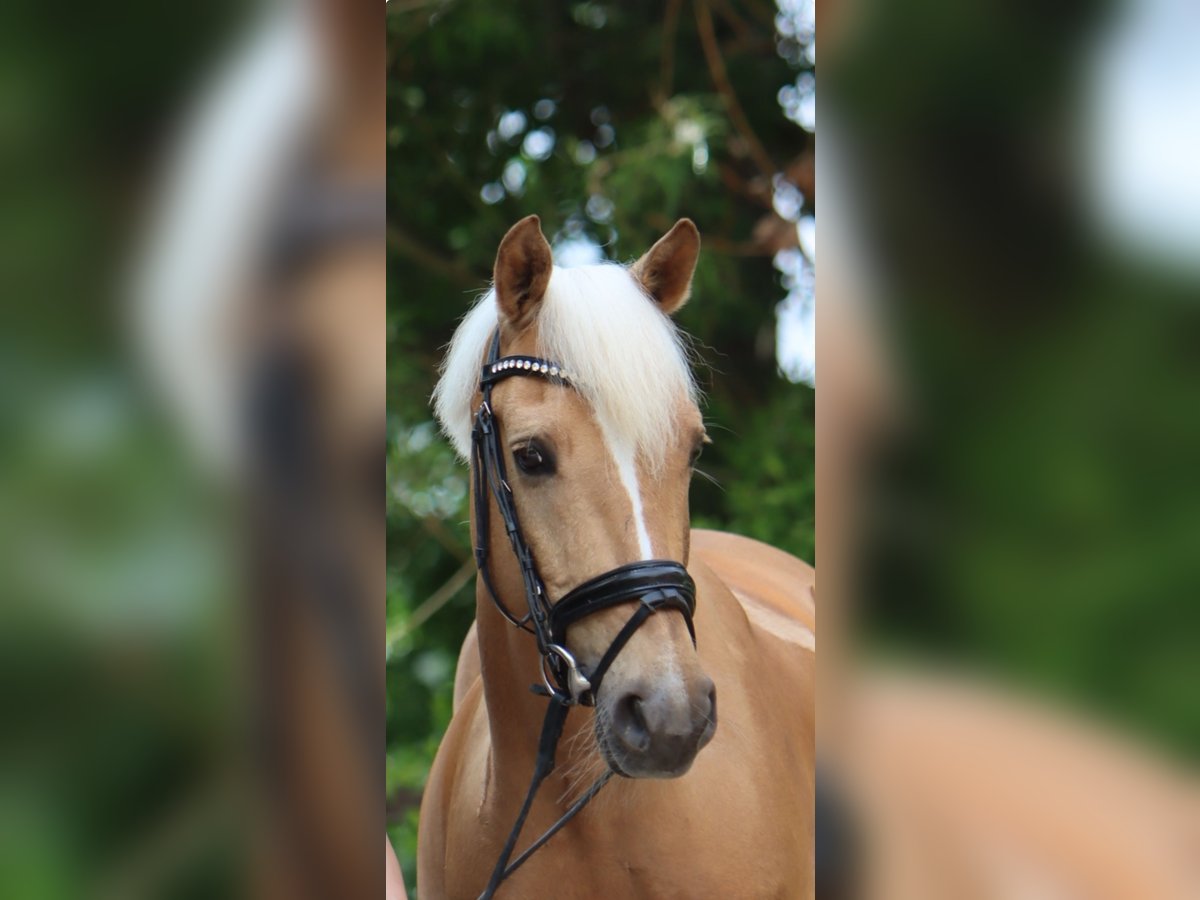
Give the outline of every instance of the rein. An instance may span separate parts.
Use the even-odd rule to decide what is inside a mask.
[[[531,356],[500,356],[500,329],[496,329],[480,379],[482,399],[472,428],[472,455],[476,533],[475,557],[480,576],[498,610],[509,622],[533,635],[541,658],[542,683],[530,689],[548,698],[533,775],[527,794],[488,883],[479,900],[492,898],[499,885],[585,807],[614,774],[610,768],[545,832],[510,863],[510,859],[539,787],[555,766],[556,750],[570,706],[594,706],[602,679],[623,647],[651,614],[667,608],[682,613],[694,645],[695,584],[679,562],[663,560],[640,561],[620,566],[582,583],[551,604],[531,550],[522,533],[492,401],[492,390],[497,383],[512,376],[534,376],[568,388],[571,380],[559,364]],[[638,606],[592,671],[585,674],[565,645],[568,626],[613,606],[637,601]],[[489,570],[489,493],[494,499],[521,571],[527,610],[520,618],[507,607],[494,589]]]

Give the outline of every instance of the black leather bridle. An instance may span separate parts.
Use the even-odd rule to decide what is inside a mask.
[[[664,560],[640,561],[620,566],[579,585],[551,604],[531,549],[522,534],[492,402],[492,390],[498,382],[514,376],[532,376],[569,388],[571,379],[559,364],[530,356],[500,356],[500,333],[495,331],[479,382],[482,400],[474,419],[472,434],[476,546],[475,553],[479,573],[497,609],[510,623],[533,634],[541,659],[543,685],[535,685],[532,690],[549,698],[533,777],[521,810],[480,900],[491,898],[498,886],[584,807],[614,773],[609,769],[567,812],[510,864],[509,860],[540,784],[553,771],[557,745],[569,708],[574,705],[594,706],[602,679],[625,644],[650,615],[664,609],[677,609],[683,616],[694,644],[695,584],[681,563]],[[639,604],[593,670],[585,674],[565,646],[567,627],[584,618],[614,606],[633,602]],[[521,572],[528,611],[518,618],[495,592],[489,569],[489,494],[494,498]]]

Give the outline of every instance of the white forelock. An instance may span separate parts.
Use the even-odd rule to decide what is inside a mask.
[[[567,269],[554,267],[538,317],[538,356],[561,364],[577,390],[590,402],[604,431],[629,442],[652,468],[663,460],[675,426],[674,410],[681,397],[696,401],[697,391],[682,334],[622,265],[606,264]],[[462,458],[469,459],[472,405],[486,348],[498,322],[494,290],[487,292],[469,312],[455,334],[442,367],[442,374],[434,393],[435,411],[444,431]]]

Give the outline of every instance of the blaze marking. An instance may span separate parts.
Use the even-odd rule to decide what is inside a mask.
[[[615,440],[608,429],[603,429],[606,443],[614,459],[621,482],[629,495],[640,550],[643,560],[649,560],[654,558],[651,541],[646,526],[635,461],[635,452],[632,446],[623,441]]]

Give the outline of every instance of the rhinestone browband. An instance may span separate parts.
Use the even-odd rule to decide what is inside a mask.
[[[556,364],[535,357],[517,356],[509,356],[483,366],[482,379],[483,383],[493,383],[504,378],[507,374],[525,373],[536,374],[544,376],[548,379],[565,383],[570,381],[569,375]]]

